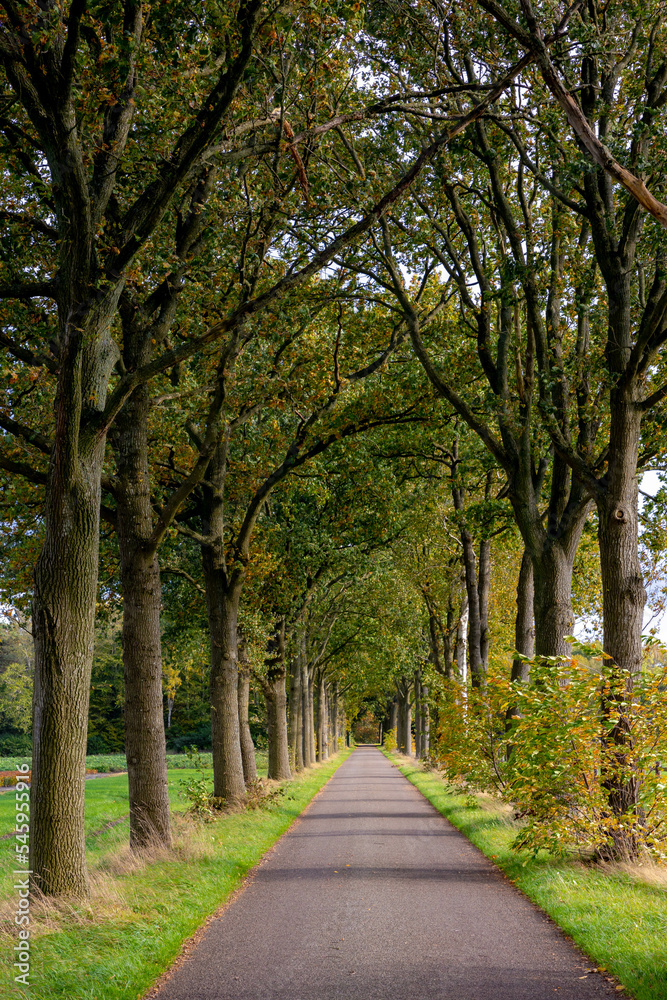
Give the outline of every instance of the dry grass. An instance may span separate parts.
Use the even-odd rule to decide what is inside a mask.
[[[598,863],[599,870],[605,874],[613,875],[622,874],[627,876],[636,881],[641,882],[653,888],[660,889],[667,891],[667,866],[656,863],[654,859],[647,857],[638,862]]]

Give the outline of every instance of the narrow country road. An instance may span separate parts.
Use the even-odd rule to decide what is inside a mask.
[[[305,814],[266,857],[247,886],[205,933],[202,940],[156,994],[160,1000],[437,1000],[598,1000],[618,995],[599,975],[585,973],[588,964],[558,930],[495,869],[375,748],[361,747],[343,764]]]

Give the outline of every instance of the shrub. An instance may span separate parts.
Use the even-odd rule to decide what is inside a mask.
[[[636,678],[632,692],[627,691],[627,675],[605,659],[544,657],[531,661],[531,684],[526,685],[490,680],[485,690],[466,693],[453,685],[439,711],[438,763],[451,782],[472,790],[495,792],[514,805],[523,824],[514,847],[562,853],[578,846],[604,856],[635,855],[641,845],[657,856],[664,856],[667,846],[667,810],[663,772],[667,754],[667,703],[664,697],[667,667]],[[628,792],[626,808],[619,806],[618,796]],[[613,809],[609,802],[615,793],[618,798]]]
[[[397,730],[394,728],[384,733],[383,738],[383,748],[389,752],[397,751]]]
[[[23,755],[30,757],[32,753],[32,740],[30,734],[8,731],[0,732],[0,756],[19,757]]]

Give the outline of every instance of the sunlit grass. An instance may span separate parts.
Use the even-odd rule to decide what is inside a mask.
[[[616,977],[637,1000],[665,1000],[667,996],[667,878],[652,866],[607,867],[553,858],[542,852],[536,857],[511,851],[510,846],[518,830],[511,820],[511,810],[487,796],[479,797],[473,806],[470,796],[453,792],[438,775],[393,755],[387,755],[434,806],[505,872],[509,879],[550,916],[599,967]]]
[[[36,1000],[132,1000],[142,995],[177,955],[183,941],[237,888],[246,874],[290,825],[351,751],[346,751],[287,784],[285,793],[267,806],[221,817],[209,823],[199,823],[180,812],[174,812],[174,852],[158,849],[142,859],[131,855],[126,845],[127,831],[115,826],[88,849],[93,884],[90,901],[75,905],[33,904],[31,984],[28,991],[15,985],[9,957],[0,964],[0,996]],[[88,782],[93,785],[122,780],[121,775]],[[8,957],[14,939],[4,934],[4,952]],[[107,799],[106,811],[97,813],[98,820],[113,804]],[[170,796],[176,792],[170,776]],[[93,795],[99,805],[105,797]],[[182,810],[184,802],[173,801]]]

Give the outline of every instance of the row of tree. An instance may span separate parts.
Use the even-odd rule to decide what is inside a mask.
[[[388,545],[400,527],[380,490],[360,507],[377,531],[343,525],[346,497],[332,514],[326,476],[354,485],[381,461],[398,463],[394,480],[405,505],[416,499],[414,477],[451,482],[450,527],[463,554],[465,602],[437,606],[433,579],[420,577],[433,661],[446,673],[469,663],[472,684],[483,686],[488,659],[489,539],[510,508],[524,544],[516,640],[519,653],[531,653],[531,585],[538,654],[568,653],[573,565],[588,515],[597,508],[606,649],[630,684],[640,665],[644,590],[638,558],[637,470],[660,454],[660,406],[666,393],[660,351],[667,334],[663,207],[648,189],[659,191],[667,60],[659,5],[600,7],[592,0],[560,12],[482,1],[456,13],[420,0],[409,5],[333,3],[153,5],[128,0],[117,7],[74,1],[24,11],[7,2],[0,17],[2,81],[2,364],[7,383],[0,465],[13,484],[5,515],[7,531],[23,530],[22,564],[34,563],[32,612],[35,658],[31,866],[44,892],[85,893],[83,772],[100,560],[116,549],[123,605],[124,715],[133,846],[169,837],[161,651],[162,571],[204,590],[210,647],[210,687],[216,794],[231,802],[243,798],[248,772],[243,643],[251,643],[253,614],[272,624],[261,683],[268,710],[272,774],[290,769],[285,683],[290,669],[292,753],[310,756],[310,688],[319,689],[319,747],[325,746],[328,711],[323,636],[348,614],[339,610],[312,635],[307,626],[317,588],[344,609],[349,577],[364,576],[364,558]],[[272,526],[292,522],[282,558],[270,562]],[[466,507],[469,468],[480,507],[477,534]],[[615,809],[633,807],[632,784],[614,790]],[[455,559],[437,569],[462,594]],[[621,750],[628,731],[621,711],[611,737]],[[279,493],[289,482],[310,485],[306,495]],[[331,546],[315,543],[320,516]],[[469,431],[489,456],[476,454]]]

